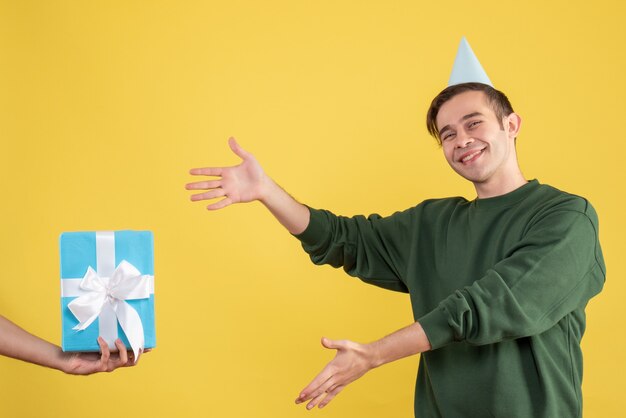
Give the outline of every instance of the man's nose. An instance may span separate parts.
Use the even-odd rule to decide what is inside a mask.
[[[459,148],[464,148],[474,142],[474,141],[473,137],[462,130],[461,130],[457,132],[456,143],[456,147]]]

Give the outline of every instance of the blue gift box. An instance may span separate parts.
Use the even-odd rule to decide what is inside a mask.
[[[153,236],[151,231],[123,231],[105,232],[63,232],[60,237],[62,333],[62,351],[99,351],[98,336],[102,335],[113,350],[115,335],[130,349],[131,344],[115,316],[106,318],[102,314],[83,330],[75,329],[80,322],[67,305],[86,292],[79,289],[79,284],[91,268],[100,277],[110,277],[115,269],[122,264],[130,263],[149,283],[149,297],[136,298],[123,301],[138,313],[143,328],[144,348],[152,348],[156,346],[154,312],[154,283]]]

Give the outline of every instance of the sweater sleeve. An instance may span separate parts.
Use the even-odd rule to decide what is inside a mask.
[[[411,218],[406,210],[384,218],[378,215],[346,217],[335,215],[329,211],[310,208],[311,218],[307,229],[296,237],[302,242],[302,246],[316,265],[328,264],[336,268],[341,267],[350,275],[359,278],[365,282],[390,290],[409,292],[403,279],[410,243]]]
[[[433,350],[455,341],[465,341],[474,345],[484,345],[539,334],[555,325],[563,317],[577,308],[584,307],[590,298],[601,291],[605,278],[605,270],[597,232],[597,219],[592,208],[588,206],[589,210],[584,213],[571,210],[554,211],[532,225],[519,243],[508,253],[507,257],[495,265],[471,285],[455,292],[442,301],[437,308],[418,319],[428,337]]]

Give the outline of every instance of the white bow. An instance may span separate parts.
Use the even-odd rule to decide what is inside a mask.
[[[79,330],[84,330],[100,315],[106,304],[110,305],[122,329],[126,335],[133,351],[136,362],[140,352],[144,347],[144,333],[141,318],[135,309],[124,300],[143,299],[150,297],[149,275],[143,275],[130,263],[123,260],[114,271],[111,277],[100,277],[90,266],[80,283],[80,289],[87,293],[71,301],[67,306],[80,323],[72,329]]]

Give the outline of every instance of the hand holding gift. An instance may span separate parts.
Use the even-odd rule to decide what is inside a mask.
[[[141,350],[136,360],[132,351],[128,352],[124,344],[119,338],[115,340],[115,345],[118,349],[118,353],[111,353],[106,343],[102,337],[98,337],[98,343],[101,349],[100,353],[90,352],[92,353],[62,353],[64,368],[61,370],[69,374],[86,375],[98,372],[110,372],[120,367],[126,367],[135,365],[138,361],[142,353],[150,350]]]
[[[0,355],[6,356],[39,365],[56,369],[69,374],[87,375],[99,372],[110,372],[120,367],[134,366],[137,362],[133,357],[132,353],[128,353],[123,343],[118,339],[115,344],[119,352],[111,353],[105,341],[101,337],[97,339],[102,353],[64,353],[61,348],[29,333],[4,317],[0,316]]]

